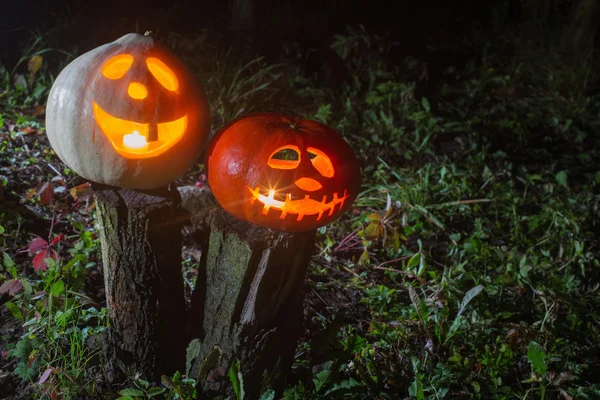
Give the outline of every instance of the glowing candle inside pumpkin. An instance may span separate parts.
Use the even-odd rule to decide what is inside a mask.
[[[123,135],[123,144],[127,149],[136,151],[137,152],[143,152],[147,151],[148,147],[148,143],[145,137],[141,135],[138,131],[134,131],[130,134]]]

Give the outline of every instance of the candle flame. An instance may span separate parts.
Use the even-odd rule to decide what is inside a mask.
[[[146,151],[148,147],[148,143],[145,137],[141,135],[136,129],[131,134],[127,134],[123,136],[123,145],[130,150],[134,150],[142,152]]]

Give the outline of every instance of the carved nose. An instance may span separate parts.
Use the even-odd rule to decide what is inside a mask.
[[[143,99],[147,97],[148,92],[146,88],[143,84],[136,82],[131,82],[128,87],[128,94],[134,99]]]
[[[303,177],[295,181],[295,184],[301,189],[305,191],[314,191],[318,190],[322,188],[322,185],[317,181],[311,178],[305,177]]]

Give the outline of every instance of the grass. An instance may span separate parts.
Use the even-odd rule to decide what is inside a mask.
[[[339,221],[319,230],[318,249],[308,278],[306,340],[299,344],[294,371],[296,379],[284,392],[284,399],[443,399],[470,398],[479,399],[593,399],[600,396],[600,300],[599,291],[600,181],[598,132],[600,109],[593,55],[574,64],[563,64],[560,52],[505,36],[516,48],[507,55],[504,47],[492,42],[474,50],[478,56],[428,99],[415,95],[416,83],[405,81],[399,70],[385,61],[388,49],[385,39],[356,28],[336,38],[334,47],[344,59],[353,79],[337,94],[315,86],[311,79],[282,72],[296,70],[255,58],[237,59],[231,51],[211,57],[188,55],[186,60],[204,80],[213,111],[215,129],[238,115],[268,107],[284,90],[293,90],[291,107],[304,116],[320,120],[340,131],[355,148],[363,170],[363,189],[352,210]],[[7,69],[2,72],[0,177],[5,181],[4,196],[16,205],[0,212],[0,250],[3,254],[0,282],[6,290],[2,306],[22,328],[17,336],[3,333],[0,345],[16,376],[28,380],[37,397],[66,398],[103,395],[93,383],[102,362],[96,349],[83,344],[99,336],[108,324],[93,281],[99,257],[92,210],[83,193],[66,191],[71,174],[48,149],[41,122],[34,115],[53,79],[43,64],[30,85],[15,86]],[[155,386],[140,377],[132,377],[120,394],[121,398],[193,398],[193,381],[178,373]],[[48,262],[46,270],[33,269],[32,232],[51,241],[61,233],[65,235],[55,246],[60,259]],[[243,381],[232,368],[232,383],[239,399],[242,395]],[[49,202],[41,184],[52,180],[53,196]],[[43,232],[34,231],[28,220],[45,221]],[[272,399],[273,391],[266,391],[262,399]]]

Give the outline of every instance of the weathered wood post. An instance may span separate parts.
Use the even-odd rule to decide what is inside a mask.
[[[205,93],[196,76],[171,50],[154,39],[149,31],[143,35],[131,33],[84,53],[64,68],[54,82],[48,97],[46,112],[46,130],[51,146],[63,162],[77,174],[94,184],[102,249],[107,304],[111,324],[106,352],[109,379],[115,381],[119,374],[117,364],[123,364],[124,369],[141,374],[145,379],[158,380],[163,373],[168,374],[184,368],[184,329],[185,306],[181,265],[181,220],[178,207],[181,200],[177,189],[170,183],[191,169],[204,147],[210,133],[210,109]]]
[[[302,304],[303,282],[314,246],[316,229],[334,220],[352,204],[360,188],[360,167],[351,147],[335,130],[319,122],[277,113],[256,113],[238,118],[221,129],[213,138],[208,146],[206,160],[207,178],[212,194],[223,209],[216,211],[202,240],[206,256],[202,257],[192,305],[193,317],[197,319],[197,334],[201,345],[189,348],[198,350],[191,371],[192,377],[200,380],[199,386],[204,392],[215,391],[230,395],[233,391],[228,369],[238,359],[246,396],[250,399],[258,398],[262,389],[268,386],[280,390],[291,366],[303,319]]]
[[[272,231],[234,218],[217,206],[213,207],[211,216],[207,217],[204,210],[195,209],[184,197],[184,207],[190,211],[195,227],[200,230],[198,235],[206,244],[192,301],[191,325],[196,337],[200,339],[200,347],[192,366],[190,375],[200,380],[199,387],[204,393],[215,392],[231,394],[232,388],[229,378],[229,368],[234,361],[239,359],[246,397],[250,399],[258,398],[264,383],[269,383],[273,387],[281,389],[290,371],[303,320],[302,300],[304,280],[314,247],[315,230],[295,234]],[[187,190],[188,196],[195,197],[194,204],[207,204],[214,199],[208,190]]]
[[[184,330],[185,307],[181,266],[182,228],[182,213],[179,207],[181,200],[180,195],[173,185],[153,190],[134,190],[94,185],[97,213],[99,223],[107,306],[111,323],[105,353],[107,357],[108,375],[114,381],[122,374],[118,366],[132,372],[138,372],[146,379],[159,381],[161,374],[172,374],[176,370],[183,370],[185,353]]]

